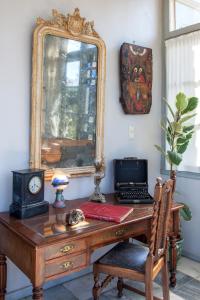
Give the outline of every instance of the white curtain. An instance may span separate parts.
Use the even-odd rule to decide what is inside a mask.
[[[200,31],[195,31],[195,32],[171,39],[165,42],[166,50],[166,81],[167,99],[169,102],[174,104],[174,100],[177,93],[183,92],[189,97],[194,96],[198,97],[200,101]],[[200,130],[198,129],[191,142],[191,143],[186,151],[183,155],[183,161],[177,170],[184,171],[196,172],[200,173]],[[195,125],[200,124],[200,103],[197,110],[197,115],[195,118]]]

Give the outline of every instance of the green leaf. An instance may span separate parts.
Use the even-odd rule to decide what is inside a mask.
[[[179,138],[178,140],[177,138],[176,145],[178,147],[179,147],[189,141],[189,140],[183,138]]]
[[[179,165],[181,163],[182,159],[182,158],[177,152],[173,151],[167,151],[170,162],[175,165]]]
[[[166,154],[163,148],[158,145],[154,145],[157,150],[161,152],[165,157],[166,155]]]
[[[189,142],[189,139],[187,142],[178,146],[177,147],[177,151],[179,154],[183,154],[186,150],[188,146]]]
[[[188,104],[188,100],[185,94],[184,93],[180,93],[176,95],[176,106],[177,110],[181,112],[185,110],[187,108]]]
[[[172,122],[171,125],[173,131],[177,134],[182,133],[182,125],[178,122]]]
[[[185,122],[191,118],[192,118],[197,115],[195,112],[194,114],[186,116],[180,119],[180,123],[184,123]]]
[[[171,123],[167,117],[166,118],[169,128],[171,128]]]
[[[191,132],[186,135],[186,139],[189,140],[192,138],[193,132]]]
[[[166,159],[170,164],[169,156],[168,158],[168,156],[165,152],[163,148],[158,145],[154,145],[157,150],[161,152],[161,153]]]
[[[178,145],[183,144],[187,142],[189,142],[189,141],[192,137],[193,132],[191,132],[186,135],[180,135],[182,136],[178,137],[177,142]]]
[[[187,143],[187,141],[186,137],[179,137],[177,140],[177,145],[181,145],[185,143],[186,141]]]
[[[162,119],[161,123],[161,127],[166,133],[167,131],[167,129],[166,124]]]
[[[190,208],[186,205],[187,204],[181,203],[185,205],[183,206],[185,207],[181,208],[180,213],[181,217],[186,221],[190,221],[192,218],[192,214]]]
[[[168,126],[167,130],[170,135],[171,135],[172,131],[172,126],[168,127],[170,126]]]
[[[187,133],[188,132],[193,130],[195,126],[193,125],[189,125],[191,126],[183,126],[183,132]]]
[[[166,135],[167,140],[169,144],[170,145],[172,141],[172,131],[171,127],[168,126],[167,128]]]
[[[192,111],[197,108],[198,104],[198,100],[199,102],[198,98],[194,97],[192,97],[188,99],[188,104],[186,108],[182,111],[182,114],[184,114]]]
[[[172,140],[170,135],[167,133],[166,136],[167,142],[168,140],[169,145],[171,145]]]
[[[165,98],[164,101],[170,112],[173,117],[174,119],[175,117],[175,115],[170,105]]]

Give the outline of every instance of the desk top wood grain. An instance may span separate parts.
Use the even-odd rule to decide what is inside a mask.
[[[133,224],[140,221],[151,218],[153,211],[153,204],[136,204],[132,205],[128,204],[126,205],[134,208],[133,212],[121,223],[119,224],[112,222],[103,221],[91,219],[86,219],[86,222],[75,227],[66,226],[65,220],[67,215],[71,209],[78,208],[84,201],[88,201],[88,198],[79,199],[66,201],[66,208],[60,209],[53,208],[51,204],[48,213],[36,216],[29,219],[25,219],[21,220],[15,218],[9,215],[9,212],[4,212],[0,213],[0,223],[18,235],[22,238],[26,240],[35,247],[36,246],[40,247],[41,246],[61,241],[65,239],[72,240],[79,238],[86,237],[92,233],[98,232],[98,235],[100,231],[104,232],[108,229],[114,229],[124,225]],[[106,195],[107,204],[108,203],[117,205],[117,201],[115,199],[114,194],[110,194]],[[172,210],[179,210],[183,206],[182,204],[174,203]],[[59,232],[56,230],[58,224],[65,231]]]

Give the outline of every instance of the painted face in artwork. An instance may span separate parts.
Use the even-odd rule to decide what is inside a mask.
[[[145,83],[146,81],[145,76],[145,72],[143,68],[141,67],[139,67],[138,74],[138,81],[141,83]]]
[[[134,66],[133,71],[133,82],[144,83],[146,82],[145,77],[145,75],[144,68],[139,65],[135,65],[137,66]]]

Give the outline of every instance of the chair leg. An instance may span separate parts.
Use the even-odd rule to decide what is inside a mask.
[[[92,292],[93,290],[93,300],[97,300],[99,299],[100,289],[99,279],[99,275],[98,273],[94,273],[94,284]]]
[[[118,296],[119,298],[122,297],[123,293],[122,294],[123,288],[123,278],[119,277],[118,279],[117,286],[118,292]]]
[[[146,300],[153,300],[153,282],[152,278],[149,277],[145,279],[145,296]]]
[[[168,267],[166,259],[165,258],[165,262],[164,265],[162,269],[162,282],[163,296],[163,300],[169,300],[169,278]]]

